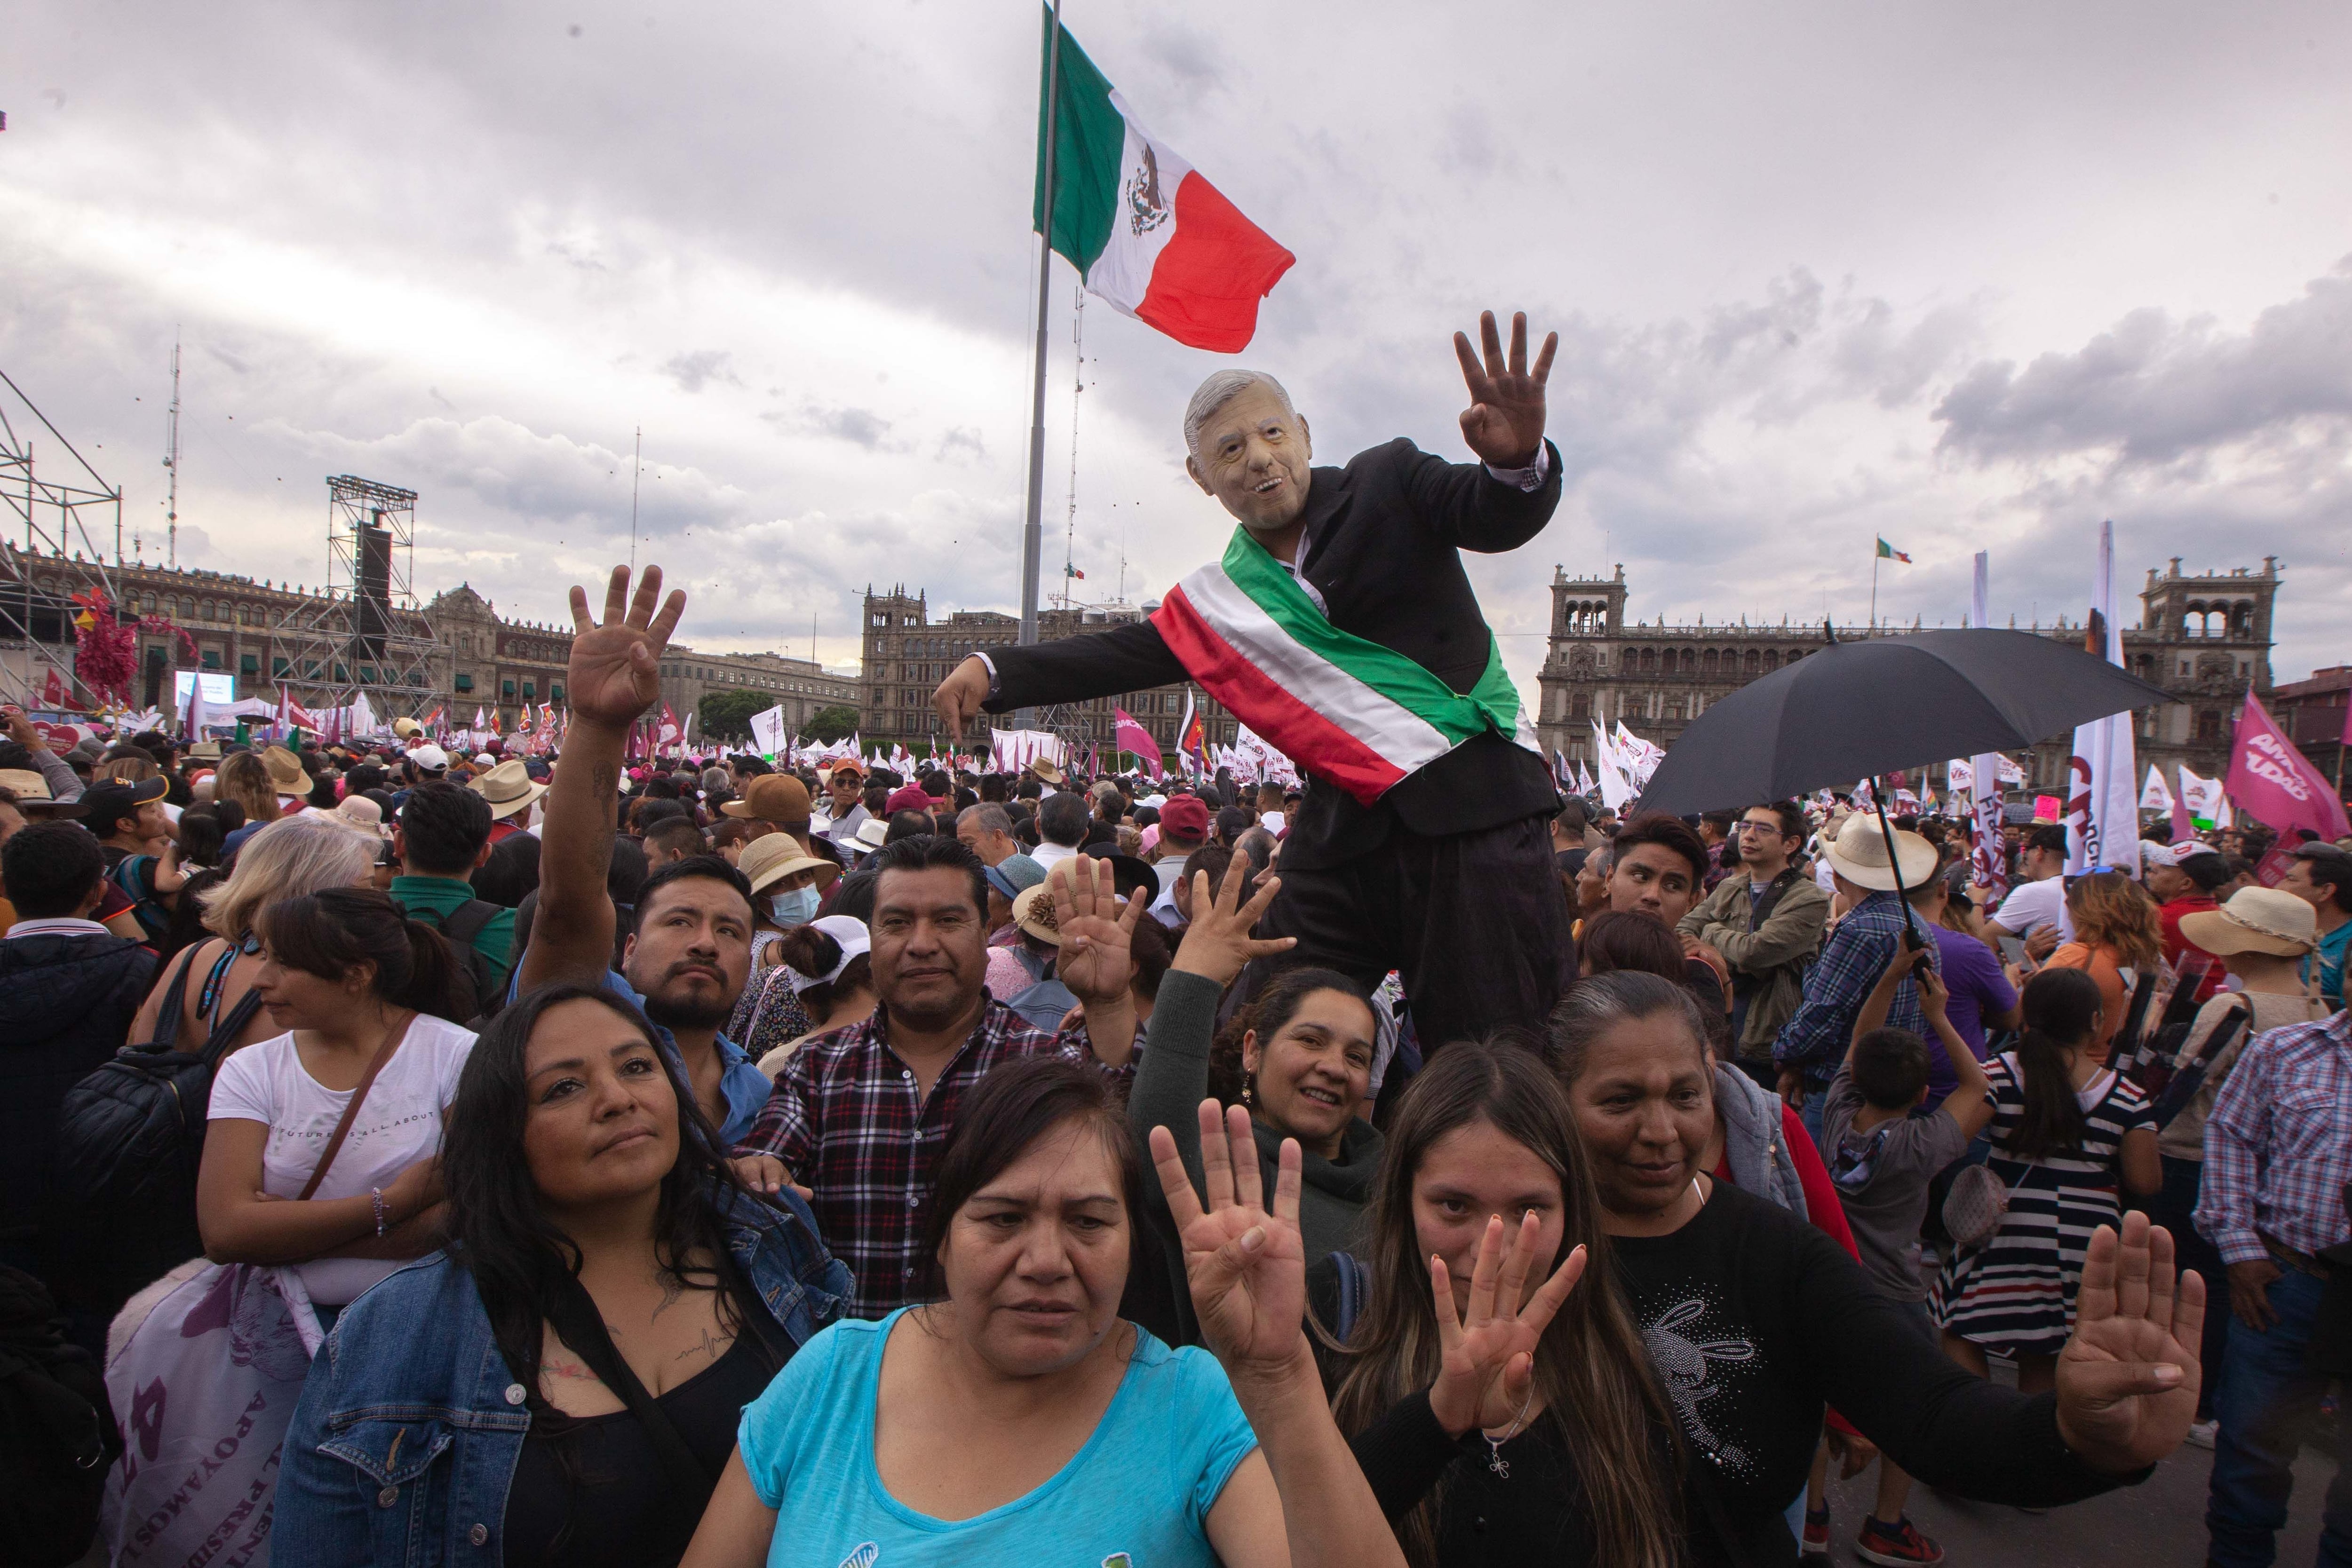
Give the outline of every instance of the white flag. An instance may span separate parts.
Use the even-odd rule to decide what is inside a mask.
[[[2139,810],[2169,814],[2175,803],[2173,793],[2166,782],[2160,769],[2155,764],[2149,764],[2147,779],[2138,800]]]
[[[2128,711],[2079,726],[2074,732],[2066,819],[2069,841],[2067,873],[2081,874],[2108,867],[2123,868],[2137,876],[2139,868],[2133,716]],[[2117,613],[2112,522],[2101,524],[2085,649],[2119,667],[2124,665],[2121,623]]]

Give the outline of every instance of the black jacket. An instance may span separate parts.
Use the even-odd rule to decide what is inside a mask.
[[[1478,465],[1452,465],[1401,438],[1357,455],[1344,468],[1314,468],[1306,507],[1304,578],[1321,595],[1333,625],[1412,658],[1458,693],[1469,693],[1486,670],[1491,636],[1457,552],[1500,553],[1526,545],[1546,526],[1559,498],[1561,461],[1554,447],[1545,484],[1530,494],[1495,480]],[[1557,810],[1557,792],[1544,762],[1505,735],[1478,736],[1401,783],[1369,809],[1329,783],[1312,778],[1283,847],[1285,869],[1328,868],[1384,843],[1392,821],[1424,837],[1465,833]],[[1080,701],[1185,680],[1188,674],[1154,627],[1146,622],[1028,647],[992,650],[999,682],[987,711]]]
[[[154,954],[135,941],[106,934],[46,934],[0,940],[0,1237],[26,1239],[56,1224],[54,1186],[61,1103],[68,1088],[112,1057],[123,1044],[156,969]]]

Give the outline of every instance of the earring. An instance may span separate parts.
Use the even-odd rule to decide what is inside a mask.
[[[1245,1078],[1241,1088],[1241,1102],[1246,1107],[1254,1105],[1254,1082]]]

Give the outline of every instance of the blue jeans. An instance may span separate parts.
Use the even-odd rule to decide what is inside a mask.
[[[2200,1349],[2203,1372],[2197,1418],[2208,1419],[2218,1407],[2227,1364],[2225,1337],[2231,1320],[2226,1269],[2216,1249],[2194,1228],[2193,1218],[2201,1185],[2201,1162],[2161,1156],[2161,1188],[2144,1204],[2153,1223],[2166,1227],[2175,1241],[2177,1266],[2196,1270],[2207,1283],[2209,1303]]]
[[[1822,1148],[1823,1111],[1830,1080],[1817,1084],[1808,1079],[1804,1084],[1804,1101],[1799,1111],[1800,1120],[1825,1161],[1832,1152]]]
[[[2320,1280],[2290,1269],[2269,1285],[2266,1296],[2277,1320],[2267,1332],[2253,1331],[2231,1316],[2227,1332],[2224,1382],[2215,1407],[2219,1424],[2207,1512],[2210,1563],[2221,1568],[2266,1568],[2275,1561],[2275,1532],[2286,1523],[2296,1450],[2329,1381],[2305,1368],[2305,1351],[2323,1287]],[[2351,1427],[2339,1424],[2338,1469],[2326,1492],[2317,1563],[2343,1568],[2352,1565],[2352,1457],[2340,1435]],[[2227,1286],[2215,1292],[2214,1307],[2227,1313]]]

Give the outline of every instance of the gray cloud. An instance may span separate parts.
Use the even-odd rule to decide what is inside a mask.
[[[730,355],[723,350],[705,350],[674,355],[661,367],[664,374],[668,377],[684,392],[690,394],[698,392],[707,385],[716,382],[740,387],[743,383],[730,367]]]
[[[892,426],[891,421],[870,410],[853,406],[809,403],[792,413],[772,412],[761,417],[788,432],[817,435],[842,441],[873,451],[881,447]]]

